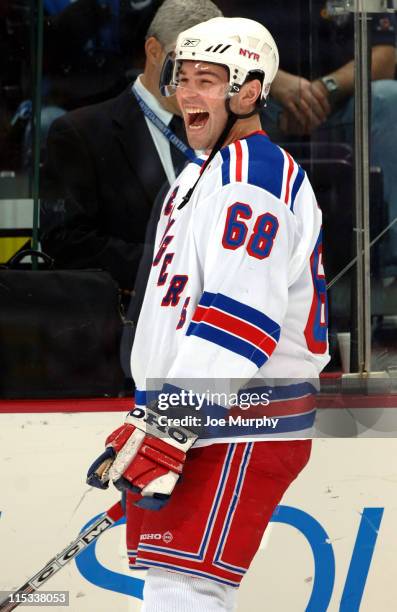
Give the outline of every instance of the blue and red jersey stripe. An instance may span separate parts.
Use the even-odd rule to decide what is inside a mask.
[[[219,345],[252,361],[260,368],[272,354],[280,337],[280,327],[276,322],[260,311],[222,294],[216,294],[204,292],[196,309],[187,331],[187,335],[194,335]]]

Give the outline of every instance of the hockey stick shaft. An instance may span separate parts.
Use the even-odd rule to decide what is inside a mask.
[[[124,515],[124,511],[121,502],[118,502],[105,512],[92,524],[86,529],[80,533],[78,537],[56,556],[52,559],[37,573],[16,591],[12,592],[12,601],[8,598],[0,603],[0,612],[10,612],[16,608],[22,601],[18,601],[18,596],[30,594],[36,591],[48,580],[68,563],[75,558],[93,542],[97,540],[100,535],[109,528]]]

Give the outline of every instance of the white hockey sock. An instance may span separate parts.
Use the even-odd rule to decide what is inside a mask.
[[[144,589],[144,601],[141,612],[233,612],[236,608],[237,588],[221,584],[208,579],[194,577],[186,574],[153,568],[150,568],[147,573]]]

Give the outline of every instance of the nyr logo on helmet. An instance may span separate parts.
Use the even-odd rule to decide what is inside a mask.
[[[182,47],[195,47],[200,43],[200,39],[193,39],[187,38],[186,40],[185,38],[182,44]]]
[[[247,49],[240,48],[239,54],[248,58],[259,62],[260,56],[258,53],[250,51]]]

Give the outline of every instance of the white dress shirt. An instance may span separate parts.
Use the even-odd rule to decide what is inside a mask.
[[[170,142],[166,136],[145,116],[145,120],[151,135],[170,185],[175,181],[176,176],[172,161],[170,146],[172,146]],[[163,108],[153,94],[146,89],[142,83],[140,75],[138,76],[133,86],[138,94],[156,115],[162,120],[164,124],[168,126],[173,116],[174,115]]]

